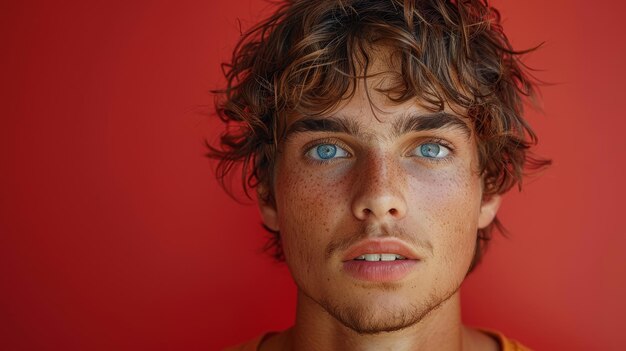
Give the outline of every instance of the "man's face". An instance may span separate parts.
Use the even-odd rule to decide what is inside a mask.
[[[290,122],[288,138],[281,145],[277,158],[274,189],[276,206],[262,204],[261,209],[266,225],[280,231],[286,262],[301,293],[316,303],[345,325],[358,332],[367,333],[395,330],[412,325],[455,293],[466,275],[474,254],[477,230],[491,223],[499,204],[499,196],[483,200],[481,177],[478,171],[477,149],[470,124],[450,111],[432,113],[413,102],[393,104],[383,95],[369,87],[370,98],[381,111],[373,112],[364,85],[360,85],[352,99],[325,117],[300,117]],[[370,79],[367,84],[371,87],[383,85],[384,80]]]

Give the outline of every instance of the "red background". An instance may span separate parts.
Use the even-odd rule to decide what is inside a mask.
[[[217,124],[206,122],[212,99],[208,91],[220,86],[219,63],[228,58],[239,33],[238,18],[245,29],[267,12],[267,4],[254,0],[188,1],[3,1],[0,5],[1,80],[0,163],[0,350],[136,350],[140,349],[213,350],[293,323],[295,291],[286,269],[259,252],[265,236],[255,206],[241,206],[226,196],[212,177],[212,167],[204,157],[203,138],[215,139]],[[555,1],[498,1],[511,39],[517,47],[529,47],[546,40],[544,48],[528,57],[528,64],[542,70],[537,76],[554,84],[543,88],[544,112],[529,111],[529,117],[542,139],[538,152],[554,159],[554,166],[544,175],[527,183],[523,193],[508,195],[500,215],[511,232],[508,240],[498,235],[480,268],[466,282],[463,293],[465,319],[469,324],[499,329],[538,350],[619,350],[625,345],[626,273],[624,218],[626,142],[623,136],[626,123],[623,112],[626,50],[623,2]]]

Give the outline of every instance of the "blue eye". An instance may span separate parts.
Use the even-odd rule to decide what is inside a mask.
[[[328,159],[332,158],[336,155],[337,151],[337,147],[335,145],[325,144],[324,145],[320,145],[316,147],[316,152],[318,156],[322,159]]]
[[[335,144],[320,144],[315,146],[308,151],[307,154],[310,157],[317,160],[330,160],[336,158],[343,158],[348,156],[348,152],[339,146]]]
[[[446,147],[437,143],[426,143],[419,146],[419,155],[426,158],[444,158],[449,154],[450,150]]]

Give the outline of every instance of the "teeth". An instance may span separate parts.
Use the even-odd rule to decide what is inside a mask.
[[[396,259],[396,255],[394,254],[381,254],[381,261],[392,261]]]
[[[381,256],[380,254],[365,254],[364,256],[366,261],[379,261]]]
[[[355,260],[376,261],[387,261],[402,260],[406,259],[404,256],[396,254],[392,254],[384,253],[382,254],[365,254],[357,257]]]

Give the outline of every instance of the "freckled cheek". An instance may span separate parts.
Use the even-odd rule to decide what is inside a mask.
[[[474,203],[479,196],[480,188],[480,184],[477,178],[466,172],[451,170],[434,171],[430,170],[421,170],[412,174],[412,179],[409,180],[409,189],[412,193],[421,195],[424,199],[424,203],[430,207],[442,210],[450,209],[459,207],[462,208]]]
[[[475,239],[480,201],[480,183],[476,176],[467,172],[453,171],[420,174],[420,179],[412,182],[409,192],[414,199],[413,214],[428,224],[433,240],[439,241],[441,249],[450,250],[468,250],[468,245],[472,246]]]
[[[324,258],[324,251],[333,234],[333,229],[343,211],[340,210],[341,204],[345,202],[346,195],[342,191],[347,183],[340,177],[336,177],[310,167],[304,167],[300,166],[287,169],[279,169],[278,176],[276,180],[276,196],[280,230],[287,262],[292,270],[296,269],[301,272],[304,268],[309,273],[318,265],[314,264]]]
[[[309,213],[316,216],[318,220],[330,216],[334,213],[341,202],[345,202],[348,196],[349,182],[346,178],[345,172],[338,171],[336,167],[303,165],[294,163],[294,167],[288,167],[278,170],[276,182],[276,190],[280,208],[285,214],[298,216],[304,214],[310,217]]]

